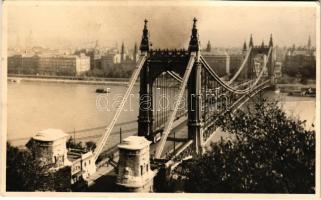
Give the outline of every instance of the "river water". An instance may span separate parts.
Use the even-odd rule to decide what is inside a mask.
[[[126,85],[118,85],[112,84],[103,86],[99,85],[76,84],[60,83],[38,82],[39,81],[31,82],[22,81],[19,83],[8,83],[8,124],[7,139],[14,145],[20,146],[25,144],[31,136],[33,136],[37,131],[49,128],[60,129],[71,134],[83,141],[92,140],[97,141],[99,137],[104,131],[104,126],[108,125],[122,96],[126,89]],[[267,97],[280,99],[280,105],[289,115],[303,120],[307,120],[307,128],[310,128],[315,119],[315,98],[303,97],[292,97],[285,94],[277,94],[271,91],[266,93]],[[107,144],[106,148],[111,147],[120,140],[118,132],[121,126],[123,132],[122,137],[126,137],[130,135],[137,134],[133,129],[137,128],[136,120],[138,115],[138,93],[139,89],[136,85],[117,123],[133,121],[129,124],[115,127]],[[106,88],[110,88],[111,93],[107,94],[98,94],[94,92],[98,88]],[[86,129],[94,129],[92,130],[80,131]],[[92,139],[86,136],[94,136]]]
[[[33,136],[37,131],[49,128],[61,129],[62,130],[76,136],[76,138],[82,138],[85,136],[96,136],[101,135],[104,131],[104,126],[108,125],[112,118],[116,108],[126,90],[126,85],[94,85],[59,83],[37,82],[26,82],[22,81],[19,83],[8,83],[8,130],[7,138],[14,145],[21,145],[25,144],[29,137]],[[138,87],[134,86],[133,93],[129,99],[117,123],[137,120],[138,112]],[[99,94],[94,91],[98,88],[106,88],[109,87],[111,93],[105,94]],[[121,126],[122,130],[129,130],[137,128],[137,123],[130,124]],[[112,134],[110,138],[110,145],[120,140],[119,135]],[[79,132],[79,130],[88,129],[94,128],[94,130]],[[119,132],[120,125],[111,132]],[[124,137],[134,133],[124,133],[123,136]]]

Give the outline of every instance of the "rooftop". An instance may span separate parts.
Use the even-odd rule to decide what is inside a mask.
[[[213,48],[209,51],[203,50],[201,51],[201,55],[208,56],[223,56],[230,55],[228,56],[237,55],[242,55],[242,49],[230,48]]]
[[[73,162],[81,158],[81,154],[79,154],[74,152],[68,151],[67,153],[67,157],[70,162]]]
[[[151,142],[146,139],[145,137],[135,136],[130,136],[124,139],[123,139],[122,143],[118,145],[118,148],[133,150],[139,150],[144,148],[150,144]]]
[[[32,137],[34,140],[43,141],[53,141],[66,137],[70,136],[61,130],[59,129],[45,129],[47,130],[38,131],[36,135]]]
[[[52,53],[54,54],[48,53],[45,53],[37,55],[42,58],[88,58],[86,57],[90,58],[84,54],[80,55],[68,54],[58,54]]]

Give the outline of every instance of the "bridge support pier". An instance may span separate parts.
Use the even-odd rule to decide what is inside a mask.
[[[203,142],[203,127],[202,129],[203,123],[198,123],[194,121],[189,121],[188,124],[188,129],[189,139],[193,139],[194,142],[193,143],[196,155],[197,154],[202,154],[204,153]]]
[[[275,83],[275,77],[273,71],[274,73],[274,69],[273,54],[273,47],[271,47],[271,54],[268,61],[268,66],[267,64],[268,68],[268,74],[272,85],[276,84]]]
[[[152,112],[153,107],[152,102],[153,102],[152,95],[152,84],[149,78],[149,67],[148,62],[143,68],[141,72],[140,79],[140,83],[139,102],[139,106],[138,127],[138,136],[144,136],[148,138],[152,133],[153,115],[153,110]]]
[[[201,67],[202,67],[200,62],[195,62],[189,79],[188,88],[188,138],[193,140],[194,141],[193,146],[194,144],[195,153],[198,154],[202,154],[203,152],[202,148],[203,136],[202,110],[201,81]]]
[[[254,66],[253,56],[253,52],[251,50],[247,63],[247,68],[246,79],[252,79],[254,75],[255,71]]]
[[[122,143],[118,145],[119,151],[119,158],[116,183],[120,188],[120,190],[127,192],[153,192],[153,179],[155,175],[153,171],[150,168],[150,154],[149,150],[150,142],[143,137],[135,136],[130,136],[122,141]]]

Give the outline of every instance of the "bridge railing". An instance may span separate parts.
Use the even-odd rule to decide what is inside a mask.
[[[217,128],[218,128],[216,124],[217,122],[217,118],[219,115],[223,115],[227,112],[230,111],[234,112],[242,107],[248,100],[259,92],[266,88],[270,86],[270,80],[266,80],[259,84],[255,87],[249,93],[242,95],[236,100],[226,109],[216,113],[217,114],[213,115],[205,121],[204,120],[204,125],[203,130],[204,128],[203,137],[205,143],[208,143],[208,140]]]

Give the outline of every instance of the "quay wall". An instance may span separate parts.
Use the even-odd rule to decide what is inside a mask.
[[[109,84],[116,85],[127,85],[129,80],[130,79],[124,78],[109,78],[89,77],[81,77],[61,76],[43,76],[27,75],[23,75],[9,74],[8,77],[8,81],[12,82],[21,81],[25,81],[36,82],[34,81],[43,82],[63,83],[76,84],[83,84],[104,85]]]

